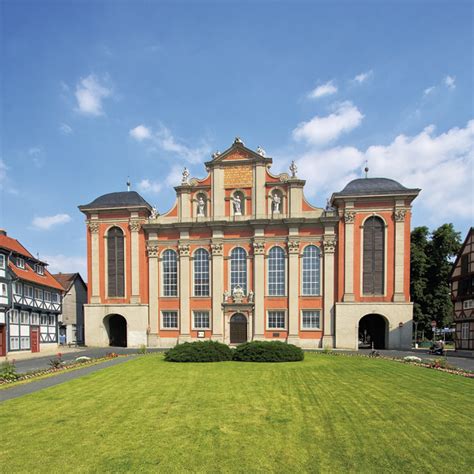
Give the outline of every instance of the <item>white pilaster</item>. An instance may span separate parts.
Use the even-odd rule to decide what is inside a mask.
[[[324,304],[323,302],[324,314],[323,341],[322,340],[323,347],[334,347],[334,332],[335,328],[334,319],[334,269],[336,241],[333,229],[331,233],[326,229],[323,242],[324,254],[324,259],[323,263],[324,267]]]
[[[344,259],[345,263],[344,272],[344,292],[343,301],[348,302],[354,301],[354,231],[355,211],[346,210],[344,214],[345,228],[345,252]]]
[[[131,302],[132,304],[136,304],[140,303],[140,291],[139,276],[140,272],[139,263],[139,233],[141,226],[140,221],[136,219],[131,219],[129,224],[131,235],[131,275],[132,285]]]
[[[288,241],[288,287],[289,307],[288,322],[289,326],[288,331],[288,343],[298,344],[299,340],[299,281],[299,247],[300,243],[297,239],[290,237]]]
[[[180,240],[178,247],[179,253],[179,280],[180,314],[180,334],[179,341],[184,342],[190,340],[190,247],[188,242],[184,240]],[[181,233],[181,237],[183,237],[183,233]]]
[[[96,304],[100,303],[100,268],[99,264],[100,260],[99,249],[99,222],[89,221],[88,226],[90,234],[91,242],[91,287],[91,303]]]
[[[254,332],[255,330],[254,338],[255,340],[264,339],[265,317],[264,305],[265,291],[265,254],[264,231],[263,229],[255,229],[255,237],[253,242],[254,264]]]
[[[159,344],[158,332],[159,326],[159,300],[158,296],[159,282],[158,280],[159,276],[158,272],[159,264],[158,259],[159,251],[157,243],[149,240],[147,244],[148,265],[149,277],[149,305],[148,328],[148,346],[158,346]]]
[[[222,239],[213,239],[211,244],[212,262],[212,338],[221,342],[223,342],[223,315],[222,304],[224,288],[223,289],[224,275],[223,246]],[[213,235],[217,235],[215,231]]]
[[[405,301],[404,288],[404,267],[405,251],[404,247],[405,243],[404,235],[405,231],[405,223],[406,209],[400,209],[395,211],[394,215],[395,223],[395,265],[394,286],[395,284],[394,293],[394,301],[399,302]]]

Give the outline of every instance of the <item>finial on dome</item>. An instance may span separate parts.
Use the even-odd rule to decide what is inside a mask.
[[[365,163],[366,165],[364,169],[365,173],[365,178],[368,178],[369,167],[368,166],[368,162],[366,159]]]
[[[127,177],[127,184],[126,182],[127,187],[127,191],[130,191],[131,186],[130,179],[131,178]]]

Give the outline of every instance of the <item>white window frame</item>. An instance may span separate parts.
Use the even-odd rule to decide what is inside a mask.
[[[30,313],[27,311],[20,311],[20,324],[25,325],[29,325],[30,323]],[[26,323],[25,321],[26,319]]]
[[[17,295],[22,296],[23,294],[23,286],[21,282],[15,282],[14,285],[14,294]],[[18,290],[19,288],[19,292]]]
[[[19,312],[17,309],[13,309],[8,312],[8,319],[10,324],[19,324]]]
[[[268,311],[267,309],[266,320],[266,327],[267,331],[286,331],[288,326],[287,317],[287,310],[285,309],[269,309]],[[284,313],[284,327],[270,327],[270,313],[276,313],[276,312],[280,313]]]
[[[165,298],[179,298],[179,279],[180,277],[179,272],[179,268],[180,262],[178,253],[175,249],[169,248],[164,250],[161,254],[161,270],[160,275],[161,283],[160,288],[161,286],[161,296]],[[165,261],[165,255],[167,251],[175,252],[176,260],[176,294],[170,295],[166,295],[165,288],[165,279],[164,275],[165,275],[164,269]]]
[[[233,274],[232,269],[232,253],[237,249],[243,249],[245,256],[245,286],[243,289],[245,295],[247,295],[249,290],[249,277],[248,252],[243,246],[237,246],[232,248],[229,254],[228,262],[228,283],[229,287],[228,289],[231,294],[233,289],[232,274]],[[243,272],[236,272],[237,275]],[[239,261],[238,259],[235,261]]]
[[[7,284],[2,282],[1,284],[0,282],[0,296],[4,297],[8,297],[8,288]]]
[[[0,253],[0,269],[5,269],[6,267],[6,258],[4,254]]]
[[[266,278],[267,282],[266,286],[267,296],[270,297],[286,297],[287,295],[288,276],[287,273],[288,266],[287,259],[287,254],[281,246],[277,245],[273,245],[268,251],[267,257],[267,261],[266,270],[267,271]],[[284,283],[284,290],[283,294],[270,294],[270,253],[273,248],[280,248],[283,252],[283,261],[284,267],[283,271]]]
[[[52,292],[51,295],[51,302],[55,303],[59,303],[60,299],[59,297],[59,293],[55,292]]]
[[[40,264],[36,264],[35,269],[36,273],[40,275],[44,275],[44,266]]]
[[[35,312],[32,312],[31,315],[31,325],[35,326],[39,325],[39,313]]]
[[[211,311],[207,309],[202,309],[204,310],[193,310],[192,313],[192,329],[195,330],[211,330],[212,324]],[[207,313],[208,315],[208,327],[204,327],[198,326],[195,323],[196,312],[197,313]]]
[[[48,324],[48,315],[43,313],[41,314],[40,315],[40,325],[45,326],[49,325]]]
[[[163,330],[179,330],[179,324],[180,320],[179,315],[179,311],[177,310],[161,310],[160,325],[160,329]],[[164,313],[176,313],[176,327],[166,327],[164,324]]]
[[[321,326],[322,310],[319,308],[305,308],[300,311],[300,330],[305,331],[321,331]],[[319,322],[318,327],[305,328],[303,324],[304,318],[304,313],[307,312],[317,312],[319,316]]]
[[[208,250],[204,248],[200,247],[195,250],[193,254],[192,265],[192,269],[193,273],[192,277],[192,281],[193,297],[204,298],[209,298],[211,295],[211,288],[212,284],[211,283],[212,263],[210,254]],[[207,253],[208,259],[208,283],[207,294],[201,295],[196,295],[196,279],[195,281],[196,273],[196,269],[195,265],[198,260],[196,258],[196,254],[199,250],[203,250]]]
[[[34,299],[40,301],[44,301],[44,291],[42,289],[38,288],[34,288]],[[39,297],[37,297],[37,292],[40,292],[41,296]]]
[[[21,257],[16,257],[16,266],[21,269],[24,269],[25,267],[25,260]]]
[[[51,292],[47,291],[44,291],[44,301],[47,302],[51,302]]]
[[[469,333],[470,331],[469,322],[463,322],[461,325],[461,339],[465,340],[468,339],[469,339]]]
[[[301,270],[300,268],[301,276],[301,286],[300,284],[301,292],[301,296],[321,296],[322,259],[322,255],[321,248],[314,244],[307,244],[303,249],[301,256]],[[305,250],[310,247],[315,247],[319,253],[318,254],[319,263],[318,288],[316,293],[306,293],[304,286],[304,277],[305,273],[304,268],[305,255],[304,254]]]

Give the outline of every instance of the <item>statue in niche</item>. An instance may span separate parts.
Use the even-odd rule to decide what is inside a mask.
[[[281,198],[276,191],[272,196],[272,209],[273,213],[280,213]]]
[[[234,215],[242,215],[241,206],[242,203],[239,194],[235,194],[232,198],[232,200],[234,208]]]
[[[251,289],[248,294],[248,301],[249,303],[253,303],[254,301],[254,293]]]
[[[197,216],[200,217],[204,217],[205,215],[205,202],[202,195],[199,195],[197,203]]]

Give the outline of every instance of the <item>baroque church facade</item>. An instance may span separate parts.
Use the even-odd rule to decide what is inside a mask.
[[[342,191],[333,193],[325,209],[312,206],[304,197],[305,180],[298,176],[294,162],[288,174],[273,175],[270,170],[272,161],[260,147],[253,152],[238,139],[223,153],[216,152],[205,165],[209,175],[202,179],[190,178],[186,168],[180,185],[175,187],[177,198],[172,209],[162,215],[134,191],[106,194],[79,208],[87,217],[88,303],[84,308],[87,345],[170,347],[180,342],[210,339],[232,344],[255,340],[282,340],[307,348],[409,348],[412,341],[412,304],[410,300],[410,231],[411,205],[420,190],[406,188],[394,180],[383,178],[365,178],[353,180]]]

